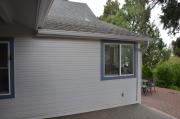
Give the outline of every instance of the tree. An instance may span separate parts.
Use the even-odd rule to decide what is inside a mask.
[[[142,1],[141,3],[142,0],[125,0],[125,4],[123,6],[113,18],[111,23],[113,24],[127,29],[141,34],[144,35],[146,35],[146,33],[145,33],[147,29],[146,27],[147,27],[150,17],[150,7],[148,6],[145,7],[145,5]]]
[[[118,0],[113,1],[111,0],[107,0],[105,7],[104,5],[104,10],[103,15],[102,15],[99,17],[98,18],[103,21],[105,21],[109,23],[111,23],[112,18],[115,14],[116,16],[116,14],[119,10],[119,8],[120,2],[119,4]]]
[[[180,3],[178,3],[178,2],[174,0],[175,1],[170,2],[166,5],[163,8],[162,6],[162,11],[163,15],[160,15],[161,23],[163,24],[163,28],[165,29],[169,29],[168,34],[171,34],[176,35],[174,34],[179,33],[180,27]]]
[[[147,50],[146,48],[146,50],[142,52],[142,64],[144,65],[148,65],[151,69],[155,68],[156,64],[161,61],[165,61],[168,60],[171,54],[171,50],[169,49],[165,49],[166,45],[163,41],[160,35],[160,31],[159,30],[154,23],[153,21],[153,23],[149,23],[149,26],[146,34],[144,34],[150,37],[155,39],[152,43],[151,41]],[[144,44],[145,43],[141,43],[141,48]]]
[[[172,43],[171,43],[173,47],[173,54],[176,56],[180,57],[180,37],[175,40],[177,41],[172,41]]]
[[[169,35],[173,34],[174,36],[177,33],[179,33],[180,27],[179,21],[180,19],[180,2],[177,1],[179,0],[147,0],[152,3],[150,5],[152,10],[157,4],[162,5],[162,10],[161,8],[162,14],[163,15],[160,15],[161,22],[163,25],[163,29],[167,30],[166,29],[170,30],[168,32]]]
[[[111,23],[120,27],[125,28],[129,30],[133,31],[142,35],[145,35],[155,39],[154,41],[150,43],[148,49],[143,52],[142,55],[142,62],[144,66],[145,64],[152,68],[154,68],[157,63],[161,60],[168,60],[170,56],[171,51],[163,48],[167,47],[166,46],[166,45],[163,41],[160,35],[160,31],[159,30],[154,23],[154,22],[151,23],[149,19],[150,19],[150,6],[146,5],[148,4],[144,2],[140,2],[143,0],[125,0],[126,3],[123,6],[118,12],[112,19]],[[141,47],[144,47],[142,46],[146,43],[141,43]]]

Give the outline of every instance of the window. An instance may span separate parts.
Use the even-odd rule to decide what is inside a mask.
[[[14,98],[14,57],[13,59],[14,50],[13,39],[7,38],[0,38],[0,99],[13,98]]]
[[[133,42],[126,42],[112,41],[108,41],[102,40],[101,45],[101,65],[101,74],[102,80],[118,79],[129,78],[135,78],[136,76],[136,70],[135,72],[136,66],[136,55],[135,50],[136,52],[135,45],[137,43]]]

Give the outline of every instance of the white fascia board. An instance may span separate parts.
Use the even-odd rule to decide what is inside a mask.
[[[36,30],[43,25],[45,19],[49,11],[54,0],[39,0],[38,5],[37,11],[36,20],[35,28]]]
[[[0,0],[0,15],[2,18],[6,23],[6,24],[10,25],[13,24],[13,21],[10,13],[6,4],[4,0]]]
[[[111,40],[132,41],[137,42],[150,41],[154,41],[154,39],[146,37],[142,37],[130,36],[121,35],[107,34],[100,33],[84,32],[69,31],[61,30],[56,30],[42,29],[38,29],[37,34],[36,32],[36,36],[43,36],[58,37],[68,37],[81,38],[96,39],[106,39]]]

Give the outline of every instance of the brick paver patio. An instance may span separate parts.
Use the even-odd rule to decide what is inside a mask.
[[[169,89],[156,87],[156,92],[154,92],[154,87],[152,90],[152,94],[151,96],[150,92],[146,93],[146,97],[142,91],[142,98],[141,100],[142,104],[155,109],[165,113],[174,117],[180,119],[180,91],[173,90]]]

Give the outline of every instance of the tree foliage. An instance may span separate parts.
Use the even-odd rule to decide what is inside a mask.
[[[119,4],[118,0],[113,1],[111,0],[107,0],[105,7],[104,5],[104,10],[103,15],[102,15],[99,17],[98,18],[103,21],[105,21],[109,23],[111,23],[112,18],[115,14],[116,16],[116,14],[119,10],[119,8],[120,2]]]
[[[129,30],[133,31],[142,35],[145,35],[155,39],[152,43],[151,41],[147,50],[143,51],[142,56],[142,62],[144,66],[145,64],[152,68],[154,68],[157,63],[161,61],[160,60],[164,61],[169,59],[171,52],[172,51],[168,49],[164,49],[166,46],[161,37],[159,29],[158,28],[153,21],[151,24],[150,19],[150,6],[143,2],[140,2],[143,0],[125,0],[126,3],[123,6],[116,15],[112,17],[111,23],[120,27],[125,28]],[[141,43],[141,47],[143,47],[145,43]]]
[[[153,77],[153,73],[149,67],[145,64],[146,65],[142,65],[142,79],[152,79]]]
[[[174,34],[179,33],[180,27],[180,3],[179,3],[175,0],[171,2],[168,2],[163,8],[162,6],[162,11],[163,15],[160,15],[161,23],[163,24],[163,28],[166,29],[170,30],[167,32],[170,34],[176,35]]]
[[[171,50],[169,49],[165,49],[166,45],[163,41],[163,40],[160,35],[160,31],[159,30],[154,23],[153,21],[153,23],[149,23],[149,27],[147,31],[148,31],[146,35],[152,38],[154,38],[154,40],[152,43],[151,41],[147,50],[146,48],[146,50],[142,52],[142,64],[145,65],[145,64],[152,68],[152,69],[156,67],[155,66],[158,62],[163,61],[164,61],[168,60],[171,54]],[[144,44],[145,43],[141,43],[141,48]]]
[[[180,57],[180,37],[175,40],[177,41],[172,41],[172,43],[171,43],[173,47],[173,54],[176,56]]]
[[[159,87],[168,88],[172,85],[173,85],[174,81],[173,69],[172,69],[170,65],[169,65],[165,62],[157,66],[157,77],[158,79],[157,84]]]
[[[148,0],[125,0],[125,3],[121,9],[119,9],[118,13],[116,8],[120,8],[119,7],[115,7],[116,14],[115,15],[115,11],[113,15],[110,11],[114,11],[112,9],[108,12],[104,10],[104,14],[103,15],[99,17],[99,19],[113,24],[120,27],[133,31],[142,35],[145,35],[155,39],[152,43],[151,41],[147,50],[143,51],[142,56],[142,61],[143,65],[147,65],[151,68],[153,69],[158,62],[168,60],[170,56],[171,52],[171,50],[167,49],[165,49],[166,45],[163,41],[160,35],[160,31],[159,30],[156,26],[154,22],[151,23],[150,20],[150,12],[151,8],[147,1]],[[108,0],[105,7],[103,8],[112,8],[110,3],[108,2],[112,2],[114,1]],[[142,48],[145,44],[143,41],[141,44],[141,46]],[[116,5],[118,5],[117,3],[116,1]]]
[[[123,6],[115,16],[113,17],[112,22],[113,24],[127,29],[141,34],[143,35],[147,35],[144,33],[147,32],[146,30],[148,26],[148,24],[150,17],[150,8],[149,6],[145,7],[145,4],[141,2],[143,0],[125,0],[125,4]]]
[[[179,21],[180,19],[180,2],[177,0],[147,0],[151,3],[150,4],[152,10],[156,5],[162,5],[162,10],[161,8],[162,14],[163,15],[160,15],[161,22],[163,25],[163,29],[168,30],[169,30],[168,33],[169,35],[173,34],[174,35],[177,33],[179,33],[180,27]]]

